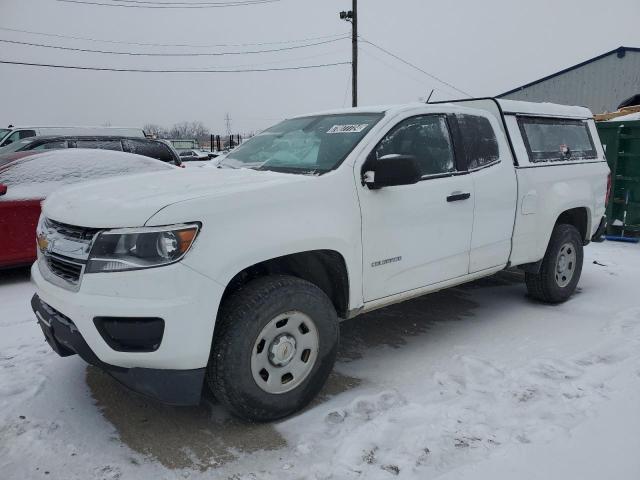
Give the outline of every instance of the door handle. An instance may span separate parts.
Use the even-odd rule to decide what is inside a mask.
[[[448,203],[449,202],[460,201],[465,200],[470,198],[471,194],[468,192],[463,192],[455,191],[457,192],[453,192],[448,196],[446,198]]]

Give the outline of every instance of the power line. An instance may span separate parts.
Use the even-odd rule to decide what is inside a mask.
[[[367,56],[374,59],[398,74],[405,77],[410,79],[424,86],[424,77],[420,77],[423,79],[418,79],[418,76],[412,72],[413,71],[404,73],[399,71],[390,62],[385,60],[368,49],[362,48],[361,51],[363,53]]]
[[[152,5],[146,4],[103,3],[97,1],[77,0],[55,0],[59,2],[97,6],[132,8],[161,9],[184,9],[207,8],[221,8],[247,6],[265,4],[278,2],[282,0],[242,0],[220,3],[202,3],[200,4],[184,2],[185,3],[175,5],[167,3],[168,4],[159,4],[157,3]]]
[[[305,56],[271,61],[261,62],[257,62],[229,65],[225,65],[225,68],[233,68],[252,67],[268,65],[275,65],[296,62],[304,61],[336,54],[343,53],[341,50],[332,50],[318,54]],[[199,70],[196,67],[195,70]],[[184,70],[190,70],[189,68]]]
[[[159,53],[137,52],[122,52],[107,50],[100,50],[80,48],[38,43],[4,39],[0,39],[0,42],[4,43],[62,50],[79,52],[92,53],[115,55],[138,56],[163,57],[184,57],[215,56],[238,55],[267,53],[285,51],[333,43],[349,37],[344,36],[339,38],[304,44],[270,49],[247,51],[225,52],[205,52],[171,53],[165,52]]]
[[[225,65],[225,68],[233,68],[252,67],[268,65],[275,65],[296,62],[304,61],[317,58],[324,57],[331,55],[343,53],[343,51],[339,50],[332,50],[318,54],[305,56],[271,61],[261,62],[255,63],[257,62],[239,64],[229,65]]]
[[[320,64],[273,68],[259,69],[204,69],[200,70],[178,69],[164,69],[160,70],[150,69],[124,68],[93,67],[51,64],[36,63],[0,60],[0,64],[4,64],[48,68],[68,69],[79,70],[98,71],[121,72],[148,73],[234,73],[257,72],[282,71],[293,70],[311,69],[351,64],[349,62],[341,62]]]
[[[468,97],[472,98],[474,97],[470,94],[441,79],[408,61],[398,56],[378,45],[368,40],[361,36],[358,37],[363,41],[368,44],[390,56],[407,65],[419,71],[433,79]]]
[[[158,5],[204,5],[227,6],[231,4],[242,3],[270,3],[269,1],[263,0],[240,0],[222,1],[218,2],[214,1],[206,1],[202,2],[198,1],[162,1],[140,0],[111,0],[112,2],[121,3],[148,4],[153,6]],[[272,1],[280,1],[278,0],[269,0]]]
[[[0,30],[4,31],[49,37],[76,40],[88,41],[102,43],[118,44],[139,46],[162,47],[178,47],[201,48],[228,47],[243,47],[254,46],[273,45],[292,44],[341,37],[348,35],[347,33],[343,33],[283,41],[248,43],[226,44],[182,44],[160,43],[128,42],[127,41],[99,39],[79,36],[73,36],[58,34],[31,31],[5,27],[0,27]]]

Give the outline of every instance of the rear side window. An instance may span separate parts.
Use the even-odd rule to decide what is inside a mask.
[[[175,163],[175,156],[168,146],[161,142],[140,140],[126,139],[127,151],[159,160],[164,162]]]
[[[76,148],[95,149],[109,150],[118,151],[122,151],[122,145],[120,140],[85,140],[79,139],[75,142],[76,144]]]
[[[19,138],[21,139],[28,138],[36,136],[36,132],[33,130],[21,130],[19,133]]]
[[[456,116],[460,134],[460,140],[462,144],[462,149],[466,158],[467,169],[471,170],[483,167],[498,161],[499,159],[499,150],[497,140],[493,129],[489,120],[485,117],[461,114]]]
[[[48,150],[63,149],[67,148],[67,142],[63,140],[60,141],[50,142],[43,143],[34,147],[30,150],[35,150],[39,151],[44,150]]]
[[[589,130],[587,121],[580,120],[526,117],[518,117],[519,127],[531,162],[571,161],[597,158],[597,153]]]

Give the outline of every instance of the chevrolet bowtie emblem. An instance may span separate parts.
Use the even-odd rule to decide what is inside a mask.
[[[49,246],[49,241],[45,235],[43,234],[38,234],[37,237],[37,244],[40,250],[44,252],[45,250],[46,252]]]

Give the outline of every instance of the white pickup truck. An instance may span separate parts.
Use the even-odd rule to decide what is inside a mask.
[[[488,99],[461,102],[347,109],[297,117],[275,125],[236,148],[216,168],[162,172],[97,181],[65,188],[47,198],[37,232],[39,258],[30,272],[38,290],[31,303],[50,346],[62,356],[77,353],[135,390],[171,404],[199,403],[204,384],[235,414],[249,420],[272,420],[299,410],[317,394],[333,367],[339,339],[339,321],[394,303],[473,280],[516,266],[524,270],[530,296],[549,303],[563,302],[573,293],[581,273],[584,246],[603,229],[609,171],[590,111],[584,108]]]

